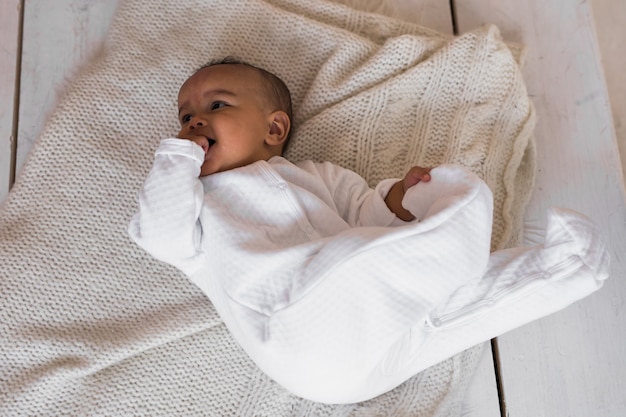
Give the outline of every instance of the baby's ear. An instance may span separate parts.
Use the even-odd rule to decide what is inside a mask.
[[[274,111],[270,116],[269,121],[270,125],[268,134],[266,138],[266,144],[273,146],[283,145],[287,139],[290,129],[290,120],[287,114],[283,111]]]

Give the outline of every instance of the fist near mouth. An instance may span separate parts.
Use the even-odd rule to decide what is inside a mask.
[[[209,140],[204,136],[200,135],[179,135],[178,137],[181,139],[185,139],[194,142],[200,146],[201,146],[205,154],[207,153],[210,146],[209,144]]]

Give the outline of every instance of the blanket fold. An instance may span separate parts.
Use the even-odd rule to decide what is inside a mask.
[[[429,368],[386,395],[360,404],[331,406],[300,400],[263,376],[233,340],[206,297],[178,271],[151,258],[131,242],[125,230],[136,207],[135,196],[148,171],[159,139],[177,132],[176,94],[181,83],[198,67],[212,59],[232,54],[283,77],[292,92],[295,106],[295,135],[286,156],[290,159],[328,160],[356,171],[373,184],[384,178],[400,176],[411,165],[461,164],[480,176],[494,193],[492,249],[508,247],[520,243],[523,211],[531,193],[535,168],[532,132],[535,117],[519,71],[520,54],[503,43],[495,27],[486,27],[455,38],[411,24],[322,1],[294,0],[184,0],[180,2],[127,0],[121,4],[103,52],[77,76],[47,124],[0,213],[0,297],[0,355],[0,415],[207,415],[353,415],[366,414],[456,416],[480,352],[477,347]]]

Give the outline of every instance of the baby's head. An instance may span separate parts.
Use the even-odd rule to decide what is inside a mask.
[[[292,115],[291,99],[288,89],[282,80],[269,72],[240,61],[226,59],[207,64],[194,73],[181,87],[178,95],[179,117],[181,128],[178,137],[192,140],[205,148],[205,160],[201,169],[201,176],[207,175],[247,165],[254,162],[281,155],[289,140]]]

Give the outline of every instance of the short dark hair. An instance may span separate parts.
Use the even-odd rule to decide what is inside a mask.
[[[278,110],[284,111],[287,115],[291,123],[293,123],[293,114],[291,96],[290,92],[284,81],[274,74],[264,69],[251,64],[233,56],[213,60],[197,69],[197,72],[205,68],[218,65],[242,65],[254,69],[260,76],[267,94],[270,104],[274,107],[273,111]],[[290,129],[282,149],[283,154],[291,138],[292,129]]]

